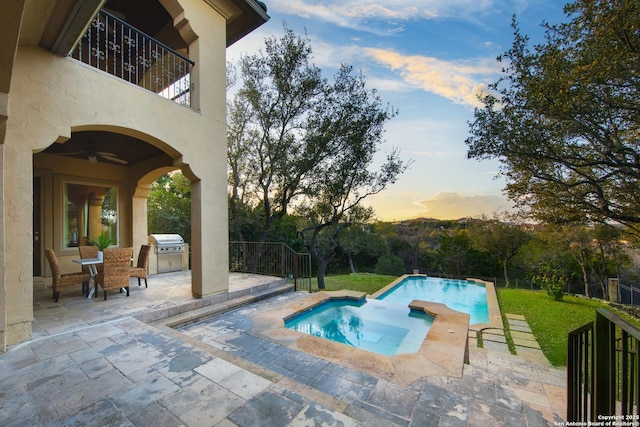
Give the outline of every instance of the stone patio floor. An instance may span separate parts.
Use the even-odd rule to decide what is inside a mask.
[[[564,420],[566,400],[566,370],[552,367],[539,350],[524,318],[507,315],[518,356],[509,353],[498,329],[482,331],[484,349],[470,344],[470,364],[464,366],[462,377],[424,377],[406,387],[287,347],[251,332],[254,318],[262,312],[307,296],[307,292],[294,292],[280,280],[263,276],[231,275],[229,295],[199,300],[191,298],[188,271],[151,276],[148,289],[131,286],[131,297],[113,291],[106,302],[101,297],[87,300],[74,291],[64,290],[57,305],[51,299],[51,290],[39,285],[34,292],[33,340],[10,347],[0,358],[0,425],[8,426],[356,426],[546,426]],[[167,326],[177,322],[183,325],[176,328]]]

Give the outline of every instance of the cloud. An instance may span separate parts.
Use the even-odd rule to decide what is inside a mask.
[[[388,67],[392,70],[398,72],[407,84],[444,97],[451,100],[455,103],[475,107],[482,106],[476,97],[486,91],[486,82],[495,79],[495,74],[500,70],[493,60],[486,59],[458,61],[446,61],[435,58],[416,55],[402,55],[396,51],[372,48],[364,48],[363,51],[378,63]]]
[[[345,28],[355,28],[367,30],[367,26],[360,25],[368,19],[400,21],[406,21],[412,19],[431,19],[438,16],[438,12],[433,6],[425,5],[423,1],[391,1],[351,0],[347,2],[334,0],[320,2],[300,0],[271,0],[268,7],[285,14],[294,15],[307,19],[316,19],[332,23]],[[397,30],[399,26],[395,25],[392,29]],[[370,27],[368,31],[374,31]]]
[[[452,152],[446,151],[426,151],[408,150],[404,150],[402,153],[407,155],[419,157],[439,158],[450,157]]]
[[[366,205],[372,206],[379,220],[392,221],[423,217],[445,220],[469,217],[479,218],[483,216],[491,217],[496,213],[501,213],[506,211],[513,212],[513,204],[501,195],[464,195],[454,192],[440,192],[425,200],[424,195],[416,191],[401,190],[393,192],[387,191],[367,199]]]
[[[412,86],[403,81],[395,79],[372,77],[371,78],[367,77],[366,82],[368,88],[374,88],[380,92],[407,92],[415,90]]]
[[[403,30],[402,22],[414,20],[428,20],[452,17],[476,22],[482,15],[498,10],[518,10],[522,8],[526,0],[407,0],[350,0],[346,2],[342,0],[270,0],[268,4],[269,10],[285,14],[332,23],[341,27],[355,29],[379,34],[385,32],[390,35]],[[372,25],[372,21],[385,22],[390,27],[382,32],[377,25]]]
[[[441,192],[429,199],[425,200],[420,200],[415,203],[427,210],[423,216],[439,219],[453,219],[465,217],[481,217],[482,215],[491,216],[495,213],[512,209],[512,204],[503,197],[494,195],[462,195],[457,193],[447,192]]]

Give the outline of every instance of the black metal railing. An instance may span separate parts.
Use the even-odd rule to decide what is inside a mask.
[[[595,395],[591,392],[594,388],[594,368],[593,323],[589,323],[569,333],[568,340],[567,381],[567,412],[572,415],[567,416],[569,420],[587,420],[592,419],[594,406],[593,401]]]
[[[276,242],[255,242],[231,241],[229,251],[229,272],[242,272],[288,278],[292,280],[296,289],[307,289],[311,292],[311,256],[307,253],[298,253],[285,244]]]
[[[92,23],[78,45],[73,51],[70,56],[82,62],[151,91],[165,98],[170,99],[182,105],[190,106],[190,72],[195,63],[186,57],[106,11],[101,10]]]
[[[638,355],[640,336],[640,330],[608,310],[598,308],[595,321],[571,332],[568,341],[567,380],[567,420],[577,422],[600,422],[608,416],[616,416],[616,420],[631,422],[640,421],[639,401],[640,385],[640,359]]]

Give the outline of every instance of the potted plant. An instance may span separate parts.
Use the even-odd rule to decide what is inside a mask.
[[[86,238],[87,242],[94,245],[98,248],[98,259],[102,259],[103,254],[103,250],[115,243],[115,238],[112,237],[107,231],[103,231],[95,241],[87,237]]]

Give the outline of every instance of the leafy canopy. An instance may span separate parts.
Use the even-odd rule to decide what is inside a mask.
[[[148,234],[165,233],[176,233],[181,235],[186,242],[191,242],[191,184],[188,178],[183,175],[179,170],[174,172],[164,175],[154,182],[151,187],[147,202],[148,210]]]
[[[508,179],[507,194],[527,214],[540,220],[554,222],[617,221],[636,231],[640,220],[640,192],[637,187],[640,176],[640,2],[620,0],[578,0],[564,7],[569,22],[556,25],[545,24],[545,41],[531,48],[527,37],[521,34],[514,19],[514,41],[511,49],[497,59],[504,63],[503,77],[491,87],[493,92],[483,97],[484,107],[475,110],[475,119],[470,125],[470,135],[467,140],[469,159],[499,158],[502,163],[502,172]]]
[[[379,193],[396,180],[407,167],[395,149],[384,158],[376,170],[373,166],[383,139],[384,123],[395,115],[396,111],[383,104],[377,93],[366,89],[365,78],[348,65],[341,66],[331,82],[322,76],[321,70],[312,63],[312,50],[308,39],[297,35],[285,26],[284,36],[265,39],[265,52],[241,58],[239,66],[241,86],[228,107],[228,154],[230,198],[230,217],[235,238],[246,239],[247,230],[242,224],[253,223],[256,240],[263,241],[270,235],[275,224],[292,212],[305,221],[299,233],[318,265],[318,275],[321,286],[324,269],[339,247],[339,234],[357,220],[362,223],[372,217],[372,211],[361,206],[362,200],[371,195]]]

